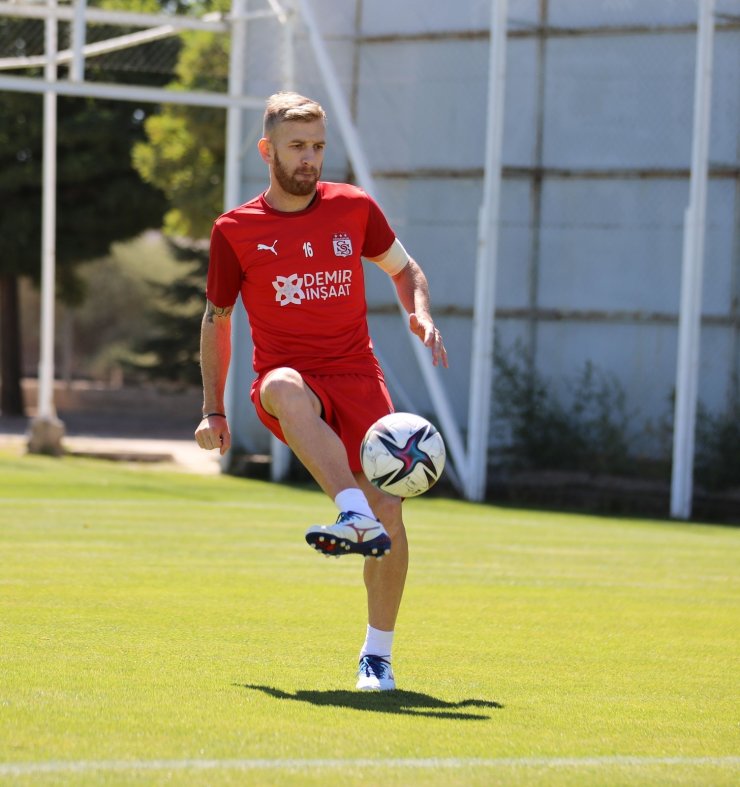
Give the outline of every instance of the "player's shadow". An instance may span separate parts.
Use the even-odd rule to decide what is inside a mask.
[[[456,720],[465,720],[478,721],[491,719],[490,715],[468,711],[467,708],[479,708],[502,709],[503,705],[494,701],[471,699],[454,702],[449,702],[423,693],[400,690],[377,692],[368,692],[341,690],[298,690],[292,694],[273,687],[253,684],[232,684],[239,687],[262,692],[277,699],[303,702],[318,706],[332,706],[384,713],[432,717]]]

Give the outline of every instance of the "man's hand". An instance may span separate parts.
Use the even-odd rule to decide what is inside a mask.
[[[436,366],[440,364],[445,368],[448,368],[447,353],[440,333],[435,327],[433,322],[430,317],[411,313],[409,316],[409,325],[411,332],[418,336],[425,346],[431,348],[433,365]]]
[[[224,455],[231,445],[231,438],[227,420],[224,416],[218,415],[210,415],[202,419],[195,432],[195,438],[198,445],[205,450],[219,449],[221,455]]]

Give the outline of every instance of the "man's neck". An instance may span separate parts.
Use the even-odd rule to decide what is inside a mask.
[[[275,188],[274,185],[270,185],[264,195],[264,199],[271,208],[281,212],[298,212],[307,208],[313,201],[316,196],[316,189],[311,194],[304,196],[296,196],[288,193],[279,188]]]

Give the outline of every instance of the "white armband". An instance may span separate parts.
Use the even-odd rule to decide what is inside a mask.
[[[371,260],[390,276],[398,274],[408,263],[410,258],[400,241],[396,238],[386,254],[380,258],[376,258]]]

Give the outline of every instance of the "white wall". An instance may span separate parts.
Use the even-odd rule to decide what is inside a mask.
[[[579,0],[510,0],[501,241],[497,294],[497,336],[506,346],[518,339],[533,343],[539,371],[561,388],[590,361],[620,379],[637,423],[668,417],[675,373],[683,214],[688,198],[695,49],[696,0],[612,0],[596,3]],[[433,303],[451,355],[451,370],[444,376],[461,428],[466,424],[477,217],[482,191],[490,2],[482,0],[431,3],[426,0],[363,0],[359,15],[356,0],[313,0],[336,68],[353,110],[377,184],[377,197],[407,248],[423,264],[431,283]],[[709,408],[722,411],[740,362],[737,332],[740,285],[739,197],[740,139],[740,29],[719,30],[716,37],[709,200],[700,397]],[[368,272],[371,331],[380,350],[421,411],[431,410],[407,342],[397,340],[404,328],[394,310],[391,288],[380,273]],[[279,88],[277,24],[263,21],[250,27],[248,91],[266,95]],[[297,88],[330,106],[306,40],[299,28]],[[346,159],[332,115],[325,179],[345,179]],[[244,164],[244,199],[264,188],[264,166],[251,147]],[[542,42],[532,33],[545,6],[552,26],[582,31],[581,35],[551,35]],[[737,11],[737,0],[718,0],[718,11]],[[261,441],[260,431],[247,426],[250,440]],[[668,31],[635,29],[641,26],[669,26]],[[731,167],[733,178],[717,171]]]

